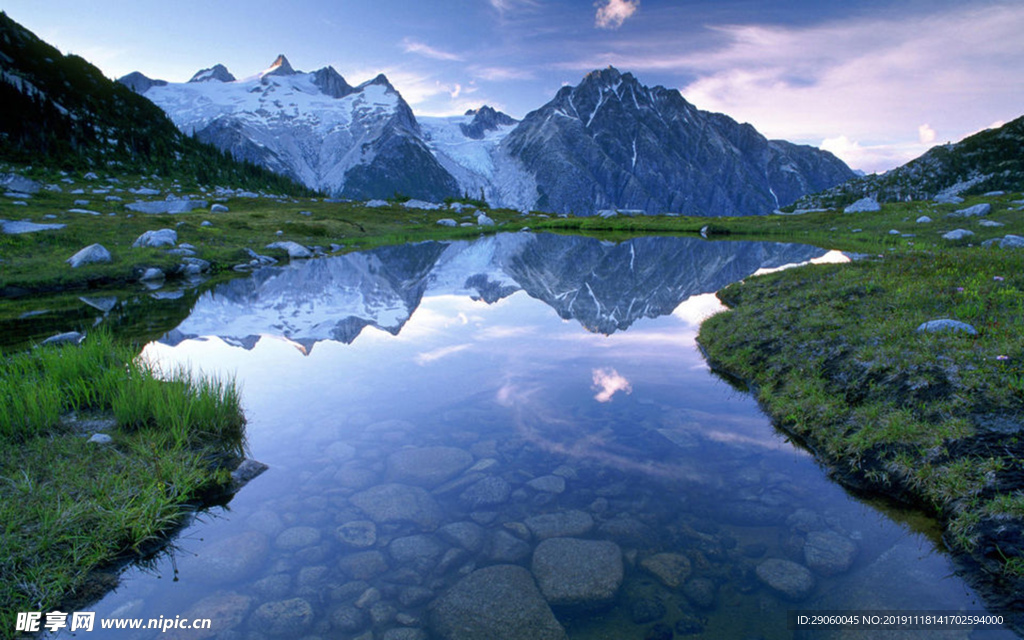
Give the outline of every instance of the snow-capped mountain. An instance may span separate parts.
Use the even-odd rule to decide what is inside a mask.
[[[330,66],[311,73],[296,72],[282,54],[266,70],[238,81],[222,64],[200,71],[188,83],[162,83],[134,73],[121,80],[163,108],[180,129],[233,154],[236,158],[245,159],[291,177],[315,189],[356,198],[389,197],[397,193],[432,199],[458,194],[455,179],[441,167],[423,142],[421,130],[408,105],[383,74],[353,88]]]
[[[675,90],[641,85],[631,74],[609,68],[588,74],[577,87],[563,87],[550,102],[518,121],[488,106],[452,118],[417,117],[383,74],[353,88],[330,66],[309,74],[294,70],[282,55],[267,70],[237,81],[222,64],[200,71],[187,83],[165,83],[134,73],[120,80],[162,107],[181,129],[236,155],[288,175],[311,187],[350,198],[388,198],[398,193],[434,201],[454,194],[484,199],[496,206],[588,215],[610,208],[641,210],[650,214],[673,212],[698,215],[765,214],[802,196],[841,183],[855,175],[839,159],[819,149],[766,139],[749,124],[740,124],[725,115],[699,111]]]
[[[586,237],[518,233],[487,236],[474,241],[415,243],[259,270],[248,278],[229,281],[200,296],[188,318],[162,340],[173,344],[191,337],[217,335],[234,344],[251,348],[263,334],[283,336],[310,350],[317,342],[327,340],[352,343],[367,325],[397,335],[426,295],[463,295],[493,303],[520,290],[545,303],[566,319],[575,319],[590,331],[609,334],[626,329],[640,318],[667,315],[691,295],[715,291],[762,268],[806,261],[823,254],[824,250],[804,245],[746,242],[708,242],[694,238],[647,237],[614,244]]]

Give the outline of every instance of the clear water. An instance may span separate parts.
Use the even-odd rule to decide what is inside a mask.
[[[261,638],[274,636],[395,639],[432,637],[430,604],[468,574],[489,564],[514,563],[531,569],[531,556],[545,530],[535,516],[570,513],[562,535],[615,542],[624,556],[625,576],[611,605],[554,611],[570,638],[646,638],[658,623],[677,637],[740,638],[839,637],[840,633],[790,631],[786,622],[789,609],[984,610],[924,525],[912,525],[914,515],[882,510],[853,498],[830,481],[810,456],[781,437],[751,399],[710,372],[694,341],[701,319],[721,308],[712,292],[755,271],[818,258],[825,252],[809,247],[649,237],[616,245],[586,238],[516,234],[459,243],[424,243],[261,271],[200,296],[187,319],[143,353],[168,369],[183,363],[208,373],[233,376],[242,387],[252,457],[270,466],[229,503],[198,518],[178,536],[173,552],[125,573],[119,587],[94,607],[98,617],[213,617],[212,632],[178,631],[178,637]],[[758,578],[757,567],[773,557],[812,567],[814,587],[790,600]],[[650,570],[652,555],[682,555],[690,569],[672,587]],[[862,637],[1013,637],[1007,632],[855,632]],[[366,497],[393,483],[431,503],[413,508]],[[808,540],[827,541],[832,564],[809,560]],[[416,464],[409,449],[445,447],[432,464]],[[129,633],[95,630],[89,637]],[[491,492],[473,490],[482,479]]]

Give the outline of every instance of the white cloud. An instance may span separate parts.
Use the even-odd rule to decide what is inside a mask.
[[[445,51],[435,48],[411,38],[406,37],[402,42],[403,50],[407,53],[411,53],[438,60],[447,61],[462,61],[463,57],[457,54]]]
[[[535,77],[533,72],[527,69],[516,67],[488,66],[471,66],[468,71],[478,78],[491,81],[529,80]]]
[[[470,348],[471,344],[459,344],[435,349],[430,351],[418,353],[414,359],[416,363],[422,366],[429,363],[460,352]]]
[[[924,144],[929,144],[935,141],[937,133],[929,124],[923,124],[918,127],[919,141]]]
[[[612,368],[603,368],[592,370],[593,388],[599,392],[593,397],[599,402],[609,402],[616,392],[622,391],[629,395],[632,391],[632,387],[629,381]]]
[[[593,5],[597,8],[595,19],[595,26],[599,28],[608,29],[617,29],[623,24],[625,20],[633,16],[639,8],[640,0],[600,0]]]

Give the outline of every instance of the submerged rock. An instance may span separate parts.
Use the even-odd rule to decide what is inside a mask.
[[[301,598],[294,598],[286,600],[264,603],[253,612],[250,621],[250,625],[266,635],[294,637],[312,625],[314,617],[313,609],[309,602]]]
[[[567,636],[528,571],[522,567],[511,565],[497,565],[477,570],[465,577],[431,605],[430,620],[434,632],[445,640],[565,640]]]
[[[488,476],[468,488],[460,494],[459,501],[466,507],[470,509],[479,509],[483,507],[501,504],[507,501],[511,493],[511,485],[502,478],[495,476]]]
[[[851,567],[857,552],[857,545],[852,540],[832,531],[815,531],[808,534],[804,550],[804,557],[808,567],[823,576],[830,576],[845,572]]]
[[[811,593],[815,585],[814,579],[810,571],[802,565],[790,561],[779,559],[768,559],[758,565],[756,572],[757,576],[762,582],[787,599],[793,601],[803,600]]]
[[[430,530],[436,529],[442,521],[443,513],[434,498],[424,489],[409,485],[392,483],[374,486],[362,492],[354,494],[350,499],[353,504],[365,513],[377,524],[409,522]]]
[[[673,553],[658,553],[641,560],[640,566],[655,576],[666,586],[673,589],[679,588],[689,576],[692,570],[690,560],[684,555]]]
[[[211,543],[198,551],[196,555],[187,557],[181,564],[181,575],[185,578],[194,578],[204,582],[222,584],[251,579],[266,561],[269,549],[267,536],[252,530]]]
[[[552,606],[593,607],[610,603],[614,598],[623,580],[622,550],[613,542],[567,538],[553,538],[541,542],[534,551],[531,569],[543,595]]]
[[[454,477],[473,463],[473,456],[464,450],[453,447],[435,446],[437,447],[415,447],[400,449],[389,456],[387,466],[389,479],[399,482],[434,487]]]
[[[541,540],[549,538],[579,536],[588,533],[594,526],[593,518],[587,513],[576,509],[567,511],[533,516],[526,519],[525,523],[535,537]]]

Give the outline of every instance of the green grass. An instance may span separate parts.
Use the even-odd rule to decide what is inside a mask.
[[[973,204],[930,206],[931,225],[911,222],[922,203],[887,205],[878,214],[858,214],[854,220],[861,233],[837,235],[829,244],[821,240],[822,232],[808,228],[811,218],[794,217],[792,238],[804,235],[829,248],[860,248],[869,257],[849,264],[812,265],[753,278],[729,286],[717,294],[732,309],[703,323],[698,340],[716,368],[754,384],[761,404],[780,426],[806,443],[848,483],[924,506],[944,523],[950,544],[964,552],[982,550],[1001,535],[991,521],[997,517],[1014,532],[1024,527],[1021,478],[1024,471],[1024,444],[1007,426],[1024,422],[1024,250],[979,247],[977,241],[1008,234],[1024,235],[1024,216],[1011,204],[1020,194],[983,199],[994,203],[991,218],[1006,223],[1000,228],[980,227],[975,220],[945,221],[944,212]],[[937,318],[957,319],[975,326],[978,334],[917,332],[918,325]],[[937,235],[953,226],[974,229],[977,235],[972,245],[944,243]],[[1020,557],[1013,553],[1000,561],[1007,575],[1019,575]],[[888,235],[888,228],[907,229],[912,227],[915,239]],[[832,212],[830,229],[848,216]]]
[[[5,358],[0,375],[0,609],[4,638],[13,630],[16,611],[49,611],[61,603],[89,596],[91,572],[144,551],[180,522],[183,515],[204,495],[221,490],[229,479],[226,466],[215,462],[237,460],[243,453],[244,419],[233,383],[199,378],[180,372],[165,381],[135,355],[135,351],[101,334],[93,334],[79,347],[44,347]],[[88,442],[69,416],[115,418],[116,426],[107,432],[114,440],[106,446]]]

